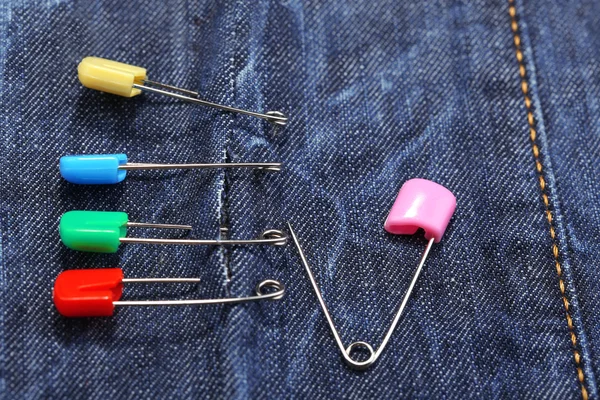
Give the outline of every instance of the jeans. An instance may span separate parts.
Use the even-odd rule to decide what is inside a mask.
[[[240,0],[232,1],[13,1],[0,4],[2,135],[0,314],[0,393],[5,398],[599,398],[595,376],[600,375],[600,111],[600,3],[587,0],[363,1]],[[294,246],[195,246],[123,245],[116,255],[69,251],[58,239],[58,220],[64,212],[75,209],[126,211],[132,221],[191,224],[193,238],[220,238],[225,226],[229,238],[254,238],[266,229],[285,229],[289,220],[299,237],[344,344],[363,340],[377,347],[390,324],[426,243],[421,232],[409,237],[386,234],[382,225],[403,182],[416,177],[433,180],[452,190],[459,204],[441,243],[435,244],[399,325],[380,359],[368,371],[357,372],[345,367]],[[200,285],[125,285],[124,299],[159,299],[241,297],[251,295],[257,282],[275,278],[286,285],[286,295],[279,301],[196,307],[120,307],[111,318],[67,319],[55,312],[51,294],[54,278],[65,269],[123,267],[125,277],[200,277]],[[100,56],[148,68],[149,79],[201,92],[203,99],[256,111],[282,111],[291,118],[284,129],[251,117],[218,111],[152,94],[123,98],[83,88],[77,80],[76,66],[84,56]],[[124,183],[111,186],[77,186],[60,179],[57,164],[63,154],[127,153],[131,162],[284,162],[281,173],[240,170],[130,172]],[[172,237],[173,232],[131,230],[130,237]]]

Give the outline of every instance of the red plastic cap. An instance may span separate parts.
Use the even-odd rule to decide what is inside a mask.
[[[112,316],[114,311],[113,301],[117,301],[121,298],[123,286],[123,271],[117,267],[108,269],[93,269],[71,270],[60,273],[55,282],[53,294],[53,299],[56,307],[60,314],[66,317],[97,317]]]

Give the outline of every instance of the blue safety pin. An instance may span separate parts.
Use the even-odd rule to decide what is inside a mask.
[[[154,169],[158,170],[175,169],[199,169],[232,168],[253,168],[273,172],[280,172],[282,165],[281,163],[213,163],[191,164],[161,164],[139,163],[129,163],[126,154],[97,154],[93,155],[84,155],[64,156],[60,158],[60,172],[63,178],[71,183],[80,184],[115,184],[124,180],[128,170],[147,170]]]

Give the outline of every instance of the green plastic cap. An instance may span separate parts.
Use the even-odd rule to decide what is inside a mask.
[[[61,218],[59,228],[60,236],[63,243],[70,249],[89,252],[112,253],[117,252],[120,242],[120,238],[126,236],[127,230],[128,215],[123,212],[81,211],[68,211]]]

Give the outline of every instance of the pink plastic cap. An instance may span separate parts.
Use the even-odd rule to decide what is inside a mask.
[[[435,243],[439,243],[456,208],[456,198],[448,189],[432,181],[416,178],[404,183],[388,216],[384,225],[385,230],[393,234],[414,234],[420,227],[424,230],[426,239],[434,238]]]

